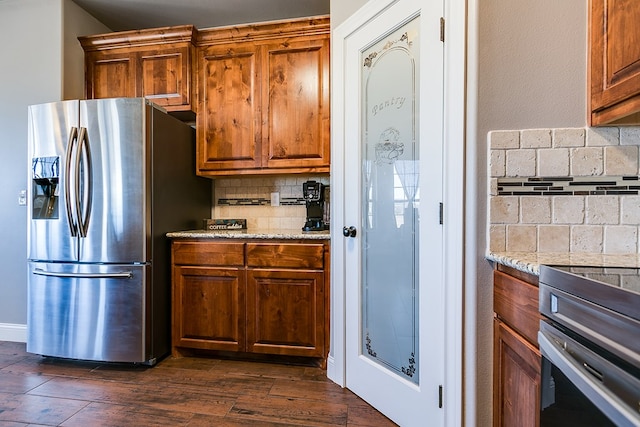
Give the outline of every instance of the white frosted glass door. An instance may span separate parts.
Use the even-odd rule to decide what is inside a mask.
[[[361,293],[362,309],[361,330],[363,353],[377,363],[410,381],[418,384],[418,317],[419,244],[418,235],[419,213],[419,147],[417,140],[419,121],[418,83],[420,52],[418,41],[419,17],[415,18],[361,53],[362,132],[361,137],[362,168],[361,223],[362,282]]]
[[[443,415],[440,397],[443,389],[444,358],[442,253],[443,249],[442,228],[438,218],[443,186],[442,175],[443,48],[438,33],[443,4],[429,1],[397,0],[389,3],[345,38],[344,64],[344,77],[344,163],[337,162],[338,168],[344,167],[344,187],[342,205],[344,220],[345,358],[346,386],[398,424],[404,426],[442,425]]]

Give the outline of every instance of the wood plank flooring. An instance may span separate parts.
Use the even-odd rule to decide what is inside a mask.
[[[393,423],[351,392],[338,386],[326,378],[326,372],[316,367],[189,357],[179,359],[168,357],[152,368],[140,366],[105,364],[46,358],[26,353],[24,343],[0,342],[0,427],[37,426],[93,427],[100,426],[183,426],[194,427],[217,426],[225,427],[240,426],[395,426]]]

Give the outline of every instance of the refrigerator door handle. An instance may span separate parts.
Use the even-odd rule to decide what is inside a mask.
[[[92,174],[93,176],[91,154],[87,134],[87,129],[81,126],[78,138],[78,149],[76,153],[76,158],[75,162],[76,168],[76,179],[75,183],[76,201],[76,210],[78,219],[79,237],[86,237],[87,235],[89,221],[92,204],[93,183]],[[84,160],[84,173],[80,175],[80,165]],[[83,180],[81,190],[80,183],[81,179]],[[79,197],[82,190],[82,197]]]
[[[77,236],[78,229],[78,225],[74,216],[74,211],[72,210],[71,195],[71,185],[70,181],[71,175],[71,160],[74,148],[77,142],[78,130],[76,127],[72,127],[70,133],[65,155],[64,179],[65,199],[66,213],[69,225],[70,232],[72,237]]]
[[[75,273],[53,272],[46,271],[40,268],[36,268],[33,270],[33,274],[44,276],[54,277],[71,278],[133,278],[133,272],[127,272],[101,273]]]

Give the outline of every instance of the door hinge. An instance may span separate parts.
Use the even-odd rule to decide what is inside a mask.
[[[443,204],[441,201],[439,204],[439,224],[442,225],[443,223]]]
[[[443,42],[444,42],[445,36],[445,20],[442,16],[440,19],[440,41]]]
[[[442,408],[443,406],[443,386],[441,385],[439,385],[439,392],[438,390],[439,398],[439,408]]]

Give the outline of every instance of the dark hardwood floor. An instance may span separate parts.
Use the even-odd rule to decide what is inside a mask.
[[[316,367],[189,357],[176,359],[169,356],[153,367],[105,364],[46,358],[26,353],[24,343],[0,342],[0,427],[35,426],[187,426],[192,427],[217,426],[394,426],[394,424],[354,394],[328,380],[324,371]]]

